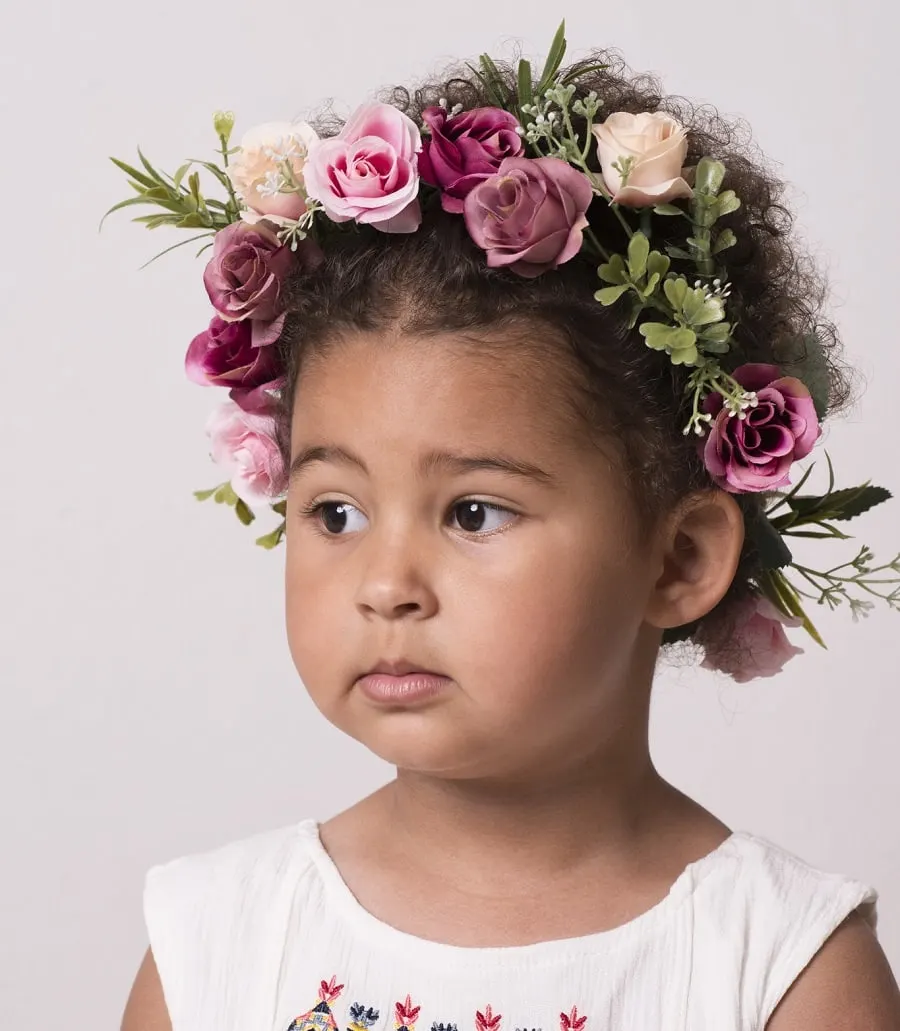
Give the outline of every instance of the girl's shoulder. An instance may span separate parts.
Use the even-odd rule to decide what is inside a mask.
[[[762,835],[738,830],[711,858],[693,893],[693,948],[697,966],[705,970],[730,969],[736,972],[735,992],[742,998],[742,1012],[755,1012],[759,1027],[763,1027],[779,1001],[834,931],[857,909],[877,936],[879,892],[875,887],[855,877],[813,864],[792,851]]]
[[[316,822],[307,820],[253,834],[206,850],[186,854],[150,867],[144,879],[143,910],[146,928],[174,1029],[194,1026],[198,1013],[208,1014],[211,1006],[221,1011],[223,1028],[236,1012],[258,1013],[275,987],[282,948],[295,899],[301,897],[313,864],[309,847]],[[212,981],[225,988],[221,992],[210,992]]]

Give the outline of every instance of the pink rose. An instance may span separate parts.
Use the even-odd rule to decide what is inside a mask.
[[[791,644],[784,631],[785,626],[797,628],[803,624],[801,619],[784,616],[764,595],[744,599],[738,613],[734,634],[721,650],[707,647],[705,657],[701,665],[705,668],[729,674],[737,683],[745,683],[757,677],[769,677],[781,671],[786,662],[795,656],[804,653],[802,649]]]
[[[271,417],[245,411],[232,401],[227,401],[212,412],[205,429],[211,440],[211,454],[214,461],[231,473],[231,485],[236,495],[251,507],[265,507],[284,490],[284,470],[280,452],[275,440],[275,423]]]
[[[424,109],[423,119],[432,132],[424,140],[422,153],[419,158],[419,170],[423,180],[442,189],[441,202],[444,211],[462,214],[464,198],[477,184],[495,173],[505,158],[519,156],[523,149],[522,139],[516,131],[519,124],[515,116],[501,109],[490,107],[478,108],[450,117],[444,107],[435,106]]]
[[[464,203],[465,222],[471,238],[487,252],[487,262],[490,267],[507,266],[520,275],[532,278],[569,260],[579,252],[582,244],[582,231],[588,224],[586,212],[594,194],[587,177],[561,159],[544,157],[535,159],[516,157],[504,159],[496,174],[483,181],[468,193]]]
[[[704,412],[715,416],[708,435],[698,443],[701,455],[714,482],[723,489],[732,493],[769,491],[789,484],[789,471],[792,464],[810,454],[822,432],[810,392],[800,380],[793,377],[780,377],[780,370],[774,365],[750,363],[740,366],[732,375],[747,391],[756,391],[758,406],[746,410],[744,420],[730,414],[720,393],[709,394],[704,403]]]
[[[414,232],[421,223],[421,212],[418,200],[419,180],[417,156],[422,147],[420,131],[412,120],[392,105],[374,102],[359,107],[336,137],[311,143],[304,171],[307,195],[321,203],[327,215],[335,222],[355,221],[372,224],[381,231],[397,233]]]
[[[685,128],[671,116],[662,112],[633,114],[624,112],[614,112],[602,123],[593,127],[603,179],[615,202],[630,207],[650,206],[692,196],[692,188],[681,175],[688,148]],[[613,165],[630,162],[631,168],[626,187],[622,186],[622,174]]]
[[[272,332],[273,323],[265,323],[268,332],[253,340],[254,320],[249,319],[237,322],[228,322],[215,315],[211,320],[207,329],[193,338],[186,355],[185,366],[187,377],[193,382],[203,385],[252,388],[272,380],[278,371],[277,352],[270,346],[279,335]]]

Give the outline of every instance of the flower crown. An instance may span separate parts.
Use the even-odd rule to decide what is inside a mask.
[[[791,466],[813,452],[829,402],[825,352],[815,335],[798,342],[789,374],[775,365],[742,361],[737,322],[728,319],[731,289],[722,259],[738,238],[719,221],[740,207],[740,197],[723,187],[725,164],[707,155],[686,169],[687,129],[668,113],[614,111],[598,122],[602,101],[594,91],[576,97],[578,77],[603,65],[561,70],[566,43],[562,22],[540,76],[522,59],[513,90],[487,54],[471,69],[492,105],[466,110],[443,101],[424,110],[421,127],[392,104],[372,102],[359,106],[335,137],[322,138],[305,122],[272,122],[256,126],[229,148],[235,116],[223,111],[213,116],[222,163],[190,159],[171,176],[157,171],[138,149],[142,171],[112,157],[137,194],[109,209],[149,203],[163,210],[133,221],[204,230],[174,247],[211,235],[213,251],[202,280],[216,313],[188,347],[185,368],[191,381],[228,388],[229,397],[208,420],[212,458],[229,472],[229,480],[195,496],[231,506],[244,525],[253,522],[260,507],[270,507],[283,521],[256,543],[273,549],[285,534],[284,468],[275,439],[273,412],[284,381],[276,347],[285,319],[282,285],[288,276],[317,266],[332,235],[362,223],[385,233],[414,233],[422,222],[422,203],[433,202],[460,218],[490,267],[505,267],[524,277],[538,277],[577,257],[595,263],[601,284],[594,295],[599,305],[621,306],[648,346],[690,370],[687,383],[689,417],[682,431],[692,437],[713,482],[727,492],[769,494],[775,502],[747,528],[755,538],[763,569],[739,630],[756,655],[749,667],[728,668],[726,658],[707,655],[706,665],[726,670],[739,680],[770,673],[799,650],[788,644],[782,626],[803,626],[820,645],[825,645],[803,608],[801,596],[834,608],[847,601],[855,618],[868,612],[874,595],[900,611],[900,560],[875,567],[872,551],[863,546],[853,560],[820,572],[794,562],[786,537],[849,538],[834,523],[850,520],[892,496],[872,484],[835,491],[831,458],[825,495],[801,495],[812,465],[789,492]],[[598,197],[605,201],[628,239],[625,253],[612,252],[588,222],[587,209]],[[652,246],[657,219],[678,220],[685,230],[681,243]],[[207,169],[227,193],[223,200],[203,196],[195,164]],[[787,579],[785,568],[793,567],[804,589]]]

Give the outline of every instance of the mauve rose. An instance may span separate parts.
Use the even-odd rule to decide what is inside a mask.
[[[465,222],[471,238],[487,252],[487,264],[492,267],[507,266],[524,277],[532,278],[569,260],[579,252],[582,244],[582,231],[588,224],[586,213],[594,194],[587,177],[561,159],[545,157],[534,159],[517,157],[504,159],[496,174],[478,184],[467,196],[464,203]]]
[[[275,379],[252,388],[234,387],[229,392],[230,399],[246,412],[269,416],[273,416],[278,406],[280,393],[286,382],[285,377],[282,375]]]
[[[421,135],[415,123],[398,109],[388,104],[373,102],[359,106],[336,137],[316,141],[310,147],[304,171],[307,196],[320,202],[329,218],[336,222],[354,221],[368,223],[385,232],[403,233],[416,231],[421,222],[421,211],[418,199],[419,179],[417,156],[422,146]]]
[[[207,329],[193,338],[186,354],[185,371],[190,380],[201,385],[253,388],[272,380],[278,371],[279,364],[276,350],[270,346],[277,338],[277,332],[254,342],[252,319],[229,323],[216,315],[211,319]],[[270,330],[276,323],[264,323]]]
[[[511,113],[492,107],[476,108],[451,117],[443,107],[433,106],[425,109],[422,118],[431,131],[423,142],[423,150],[419,158],[419,169],[422,179],[442,189],[441,202],[444,211],[461,214],[464,209],[464,199],[477,184],[495,173],[505,158],[519,156],[523,149],[522,139],[516,131],[520,123]]]
[[[685,128],[671,116],[662,112],[632,114],[625,112],[614,112],[602,123],[593,127],[603,179],[615,202],[630,207],[646,207],[692,196],[692,188],[681,175],[688,147]],[[622,187],[622,174],[612,166],[630,157],[632,164],[626,187]]]
[[[244,410],[232,401],[227,401],[213,411],[207,423],[206,431],[211,440],[211,453],[213,460],[231,474],[231,485],[236,495],[251,507],[265,507],[284,490],[284,470],[280,452],[275,440],[275,426],[273,418]]]
[[[766,597],[759,596],[744,599],[738,612],[734,634],[720,649],[708,647],[701,665],[705,668],[729,674],[737,683],[744,683],[759,677],[769,677],[781,671],[786,662],[795,656],[803,653],[803,649],[792,645],[784,631],[785,626],[796,628],[803,624],[799,618],[784,616]]]
[[[718,486],[732,493],[768,491],[790,484],[789,473],[791,465],[811,452],[821,434],[821,429],[810,392],[800,380],[793,377],[781,377],[778,366],[751,362],[739,367],[732,375],[747,391],[755,391],[758,397],[758,407],[747,409],[743,420],[729,414],[719,393],[710,394],[703,403],[704,412],[715,416],[708,434],[698,445],[707,469]]]
[[[272,320],[281,313],[281,286],[293,263],[293,256],[289,245],[281,245],[276,233],[263,222],[251,227],[240,220],[218,231],[214,238],[213,255],[204,271],[203,281],[213,306],[225,321],[234,321],[249,318],[261,320]]]

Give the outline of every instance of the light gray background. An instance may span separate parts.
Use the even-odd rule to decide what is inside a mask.
[[[191,491],[220,481],[206,451],[203,422],[221,393],[191,385],[183,376],[183,352],[211,315],[193,245],[137,270],[185,231],[147,231],[120,212],[97,234],[100,215],[130,192],[107,155],[136,160],[136,145],[168,172],[186,158],[212,156],[211,112],[220,106],[237,111],[237,133],[260,121],[297,116],[331,95],[353,106],[378,86],[407,81],[450,58],[499,51],[516,37],[541,56],[564,12],[574,53],[604,43],[620,47],[634,68],[662,72],[667,87],[750,119],[758,140],[793,184],[802,228],[830,268],[849,355],[870,382],[857,412],[832,426],[826,441],[845,485],[870,477],[900,491],[895,424],[899,367],[896,334],[896,191],[895,42],[876,0],[776,0],[700,6],[668,3],[532,5],[506,0],[462,0],[436,8],[403,3],[195,3],[133,7],[103,0],[17,4],[2,33],[2,338],[3,353],[2,621],[0,1012],[4,1026],[29,1031],[60,1022],[79,1029],[116,1027],[146,941],[141,912],[142,877],[149,865],[312,815],[323,818],[386,780],[389,770],[324,723],[307,700],[287,653],[282,617],[281,552],[264,553],[228,511],[194,501]],[[900,967],[900,827],[898,823],[898,616],[881,607],[866,622],[815,611],[831,650],[812,646],[779,677],[740,688],[691,669],[662,675],[653,713],[652,744],[660,771],[732,825],[768,836],[815,864],[866,879],[881,889],[881,938],[896,970]],[[900,544],[900,500],[850,526],[888,560]],[[852,541],[811,551],[852,558]]]

